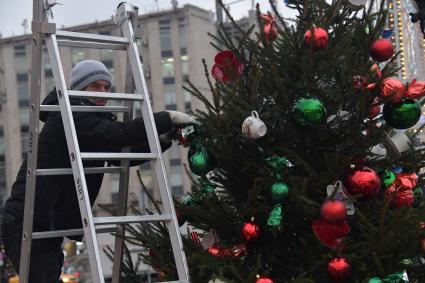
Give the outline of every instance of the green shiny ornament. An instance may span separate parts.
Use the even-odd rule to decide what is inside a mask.
[[[389,102],[384,105],[383,110],[383,117],[387,124],[396,129],[405,129],[409,128],[413,126],[417,123],[420,118],[421,114],[421,108],[418,102],[412,99],[407,98],[397,103],[391,103]]]
[[[275,227],[280,226],[282,219],[282,205],[280,204],[276,204],[273,209],[269,215],[267,222],[267,225],[271,227]]]
[[[278,183],[274,183],[271,188],[271,195],[274,202],[275,203],[282,203],[287,197],[289,193],[289,189],[287,185],[285,183],[279,182]]]
[[[377,277],[372,277],[374,278],[369,279],[368,283],[382,283],[382,280],[381,279]]]
[[[196,206],[197,204],[196,200],[190,195],[187,195],[183,200],[183,204],[190,207]]]
[[[321,101],[316,98],[301,98],[296,101],[293,107],[292,112],[292,117],[295,123],[299,126],[315,126],[324,123],[326,116],[326,110],[323,105]]]
[[[286,168],[290,166],[290,162],[284,157],[282,157],[274,155],[264,160],[275,170],[277,171],[281,171]]]
[[[214,158],[207,150],[207,149],[199,145],[192,145],[188,153],[188,158],[189,166],[192,172],[197,175],[202,175],[206,174],[214,168],[215,164],[216,163]]]
[[[384,170],[381,176],[381,183],[384,189],[385,188],[386,188],[392,184],[393,184],[396,178],[396,174],[392,171],[390,170]]]
[[[201,190],[204,195],[208,195],[214,193],[215,191],[215,186],[206,178],[200,178],[199,182],[201,186]]]

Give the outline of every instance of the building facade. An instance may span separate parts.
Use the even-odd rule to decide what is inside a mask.
[[[405,82],[409,82],[415,78],[419,80],[425,80],[425,40],[418,23],[411,23],[409,13],[415,12],[416,8],[411,0],[385,0],[385,6],[388,10],[388,28],[393,30],[392,40],[396,50],[400,52],[400,54],[397,58],[397,63],[400,68],[397,76]],[[379,9],[381,1],[375,1],[375,9]]]
[[[204,75],[202,61],[204,57],[210,66],[216,51],[211,47],[208,33],[215,33],[215,25],[210,12],[191,5],[180,8],[139,16],[138,25],[142,33],[138,44],[152,105],[154,111],[173,110],[190,113],[196,109],[203,109],[203,104],[182,88],[188,78],[204,93],[208,95],[207,81]],[[0,207],[8,195],[27,148],[28,139],[29,101],[29,90],[31,71],[31,49],[30,34],[8,38],[0,39]],[[113,92],[124,92],[127,59],[125,51],[102,50],[62,47],[60,52],[66,80],[68,84],[70,71],[75,64],[84,59],[96,59],[102,61],[113,75]],[[176,198],[182,197],[190,188],[190,179],[184,170],[183,164],[187,162],[187,149],[174,143],[164,156],[172,192]],[[145,186],[155,196],[156,183],[148,161],[143,166],[131,169],[129,203],[143,207],[150,206],[147,196],[143,193],[136,170],[138,170]],[[110,20],[67,28],[71,31],[120,36],[121,32],[119,27]],[[97,203],[109,204],[117,202],[119,178],[119,174],[106,174]],[[43,53],[42,80],[42,94],[47,94],[54,86],[53,75],[46,48]],[[102,209],[95,209],[94,214],[103,214]]]

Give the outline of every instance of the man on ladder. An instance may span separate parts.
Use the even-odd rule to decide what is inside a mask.
[[[116,121],[116,117],[112,113],[76,112],[74,118],[80,149],[87,152],[118,152],[122,148],[131,146],[131,152],[145,152],[149,151],[144,123],[142,117],[138,117],[133,120],[124,122]],[[82,227],[81,219],[74,182],[72,175],[57,175],[37,177],[34,214],[34,232],[40,231],[74,229]],[[2,227],[2,239],[5,246],[5,250],[15,269],[19,270],[22,228],[23,222],[27,163],[25,158],[22,164],[12,188],[12,194],[6,202],[4,220]],[[45,124],[39,136],[37,168],[70,168],[70,161],[60,112],[42,112],[39,117]],[[57,283],[59,279],[63,262],[62,237],[33,240],[30,264],[29,283]],[[86,60],[77,64],[71,71],[70,89],[98,92],[110,92],[112,76],[101,62],[93,60]],[[163,152],[171,146],[169,135],[176,127],[184,125],[197,123],[192,117],[184,113],[173,111],[161,111],[153,114]],[[103,174],[94,174],[85,176],[92,206],[99,192],[102,181]],[[71,105],[91,105],[104,106],[107,101],[100,99],[93,99],[75,98],[71,100]],[[57,93],[54,89],[44,100],[43,105],[58,105]],[[104,161],[85,161],[83,165],[91,167],[103,166]],[[132,166],[139,164],[132,161]],[[79,236],[73,239],[81,240]]]

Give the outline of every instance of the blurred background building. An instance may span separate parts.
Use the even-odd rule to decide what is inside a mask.
[[[210,66],[216,52],[210,44],[208,33],[215,33],[215,25],[210,12],[191,5],[186,5],[183,7],[139,16],[138,21],[142,35],[138,44],[154,111],[175,110],[189,113],[196,109],[203,109],[203,104],[182,88],[186,80],[190,79],[195,85],[208,94],[207,84],[201,58],[205,58]],[[28,138],[29,98],[31,67],[31,34],[0,39],[0,207],[9,194],[17,172],[27,149]],[[113,76],[114,92],[124,92],[126,61],[125,51],[99,50],[65,47],[60,49],[66,79],[68,79],[72,67],[83,59],[97,59],[105,64]],[[186,160],[186,149],[174,143],[165,155],[167,170],[173,195],[177,198],[181,198],[190,187],[190,180],[182,165]],[[130,178],[130,190],[129,203],[142,207],[149,206],[148,199],[143,193],[135,169],[140,170],[144,185],[153,195],[156,183],[151,173],[149,162],[132,170]],[[110,20],[66,28],[71,31],[109,35],[120,35],[120,28]],[[97,203],[106,204],[114,204],[117,200],[119,174],[106,174]],[[42,93],[47,94],[54,86],[53,75],[46,48],[43,54]],[[99,215],[103,212],[95,205],[95,214]]]

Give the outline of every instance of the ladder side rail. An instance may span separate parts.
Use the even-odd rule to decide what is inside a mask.
[[[59,50],[55,34],[51,34],[46,40],[49,55],[55,81],[64,129],[66,137],[70,160],[74,178],[75,186],[79,204],[85,238],[87,243],[87,247],[93,282],[96,283],[104,283],[103,274],[97,240],[88,192],[77,136],[66,85],[62,65],[60,58]]]
[[[154,153],[158,155],[158,159],[154,162],[155,172],[160,190],[161,199],[163,203],[164,213],[172,215],[173,220],[167,223],[178,275],[180,280],[188,280],[189,274],[185,254],[183,249],[183,245],[172,198],[169,188],[168,179],[165,175],[165,166],[155,123],[145,80],[140,59],[139,54],[135,40],[133,28],[129,21],[125,21],[121,23],[124,36],[130,39],[128,50],[129,59],[135,80],[136,89],[137,93],[142,93],[144,97],[141,107],[150,149]],[[127,3],[123,3],[118,7],[118,11],[125,12],[126,8],[129,10]]]
[[[121,273],[123,261],[124,242],[125,232],[125,225],[117,225],[117,232],[115,237],[114,252],[114,256],[112,276],[112,283],[117,283],[121,282]],[[122,160],[120,166],[125,169],[120,172],[120,177],[118,197],[118,202],[117,215],[122,216],[127,214],[129,177],[130,168],[129,167],[130,163],[129,160]],[[129,63],[127,58],[126,80],[125,83],[125,92],[130,93],[134,92],[134,82]],[[125,100],[124,105],[132,110],[124,113],[123,121],[127,121],[133,119],[133,109],[134,103]],[[124,148],[121,152],[130,152],[129,148]]]
[[[32,33],[32,38],[31,79],[30,108],[29,133],[27,164],[27,175],[26,179],[24,213],[22,239],[19,274],[22,283],[28,283],[30,263],[33,226],[33,222],[35,198],[36,176],[38,147],[39,125],[39,110],[41,90],[42,43],[43,37],[42,33],[33,28]],[[43,0],[33,0],[33,23],[46,22],[46,17],[44,13]]]

